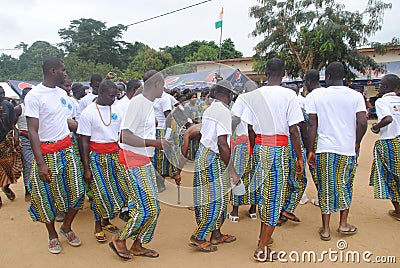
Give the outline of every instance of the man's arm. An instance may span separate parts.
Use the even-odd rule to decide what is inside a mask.
[[[296,124],[289,127],[289,131],[292,144],[293,147],[296,153],[297,158],[296,163],[296,174],[299,175],[303,173],[304,169],[303,157],[301,148],[300,139],[300,135]]]
[[[39,178],[45,182],[50,183],[50,180],[51,174],[50,170],[47,166],[42,156],[41,150],[40,147],[40,141],[38,133],[39,125],[39,118],[27,117],[28,133],[32,151],[36,160],[38,167],[38,174]]]
[[[67,119],[67,121],[68,127],[71,132],[76,132],[78,127],[78,122],[76,120],[72,119],[68,118],[70,119]]]
[[[87,183],[90,183],[93,177],[92,174],[90,167],[90,150],[89,146],[90,142],[90,136],[80,135],[78,140],[79,144],[79,148],[83,165],[84,169],[84,178]]]
[[[390,124],[393,120],[392,116],[388,115],[383,118],[377,123],[372,125],[372,129],[371,127],[372,132],[377,133],[378,133],[380,129]]]
[[[368,123],[367,124],[366,112],[364,111],[360,112],[357,112],[356,115],[356,138],[355,151],[357,152],[359,149],[361,141],[366,132]]]
[[[157,138],[156,140],[144,139],[141,138],[135,135],[128,129],[123,129],[121,132],[121,142],[134,147],[154,147],[158,149],[163,149],[162,140],[163,139]]]
[[[306,144],[307,149],[308,153],[308,163],[311,167],[315,168],[315,153],[314,146],[317,133],[318,123],[318,119],[317,114],[309,114],[308,131],[308,144]]]
[[[255,143],[256,134],[253,129],[253,126],[252,125],[248,125],[248,134],[249,140],[250,152],[252,153],[254,149]]]

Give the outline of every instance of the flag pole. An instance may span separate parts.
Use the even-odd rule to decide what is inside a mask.
[[[223,24],[222,22],[220,29],[220,34],[219,49],[218,64],[219,68],[218,69],[218,75],[220,76],[221,61],[221,57],[222,43],[222,36]],[[222,11],[221,11],[223,14],[223,8],[222,6]]]

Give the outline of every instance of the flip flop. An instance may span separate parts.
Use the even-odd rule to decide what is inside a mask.
[[[157,258],[159,257],[159,253],[154,250],[149,249],[145,249],[145,251],[141,252],[135,252],[130,250],[131,253],[135,256],[139,256],[153,258]]]
[[[389,210],[388,212],[389,216],[390,216],[395,219],[399,221],[400,221],[400,214],[396,213],[395,214],[395,210]]]
[[[117,250],[113,242],[111,242],[108,244],[109,246],[117,256],[126,261],[127,260],[133,259],[132,258],[132,257],[130,253],[126,252],[122,252]],[[128,256],[130,257],[125,256],[124,255],[130,255]],[[120,254],[125,254],[123,255],[122,255]]]
[[[228,212],[228,217],[230,221],[234,223],[238,223],[239,221],[239,216],[234,216],[229,213]]]
[[[103,230],[105,230],[113,234],[114,234],[118,233],[119,229],[118,227],[113,224],[110,223],[110,224],[103,226],[102,225]]]
[[[253,220],[257,220],[257,213],[252,213],[248,212],[249,219],[250,218]]]
[[[7,197],[8,199],[12,201],[15,200],[15,196],[16,197],[14,192],[9,188],[8,187],[6,191],[6,188],[3,187],[3,191]]]
[[[321,227],[318,232],[321,240],[326,241],[330,241],[331,239],[330,235],[327,237],[326,237],[322,235],[323,229],[322,227]]]
[[[346,227],[349,229],[347,230],[340,230],[340,228],[337,229],[337,232],[344,235],[349,235],[356,234],[358,232],[358,228],[356,226],[348,224]]]
[[[202,252],[206,252],[208,253],[217,251],[218,248],[214,245],[207,241],[202,242],[204,243],[196,243],[192,242],[188,244],[189,246],[194,248]]]
[[[230,243],[236,241],[236,237],[228,234],[226,234],[222,235],[219,239],[216,240],[218,241],[214,242],[211,241],[211,244],[216,245],[224,243]]]
[[[281,218],[282,217],[283,219],[283,217],[287,219],[288,220],[290,220],[296,222],[301,222],[299,218],[294,214],[289,212],[285,212],[289,215],[289,217],[282,214]]]
[[[107,241],[107,239],[105,233],[102,231],[95,233],[95,237],[97,241],[98,242],[102,243]]]
[[[256,250],[253,256],[254,260],[258,261],[259,262],[272,262],[278,259],[277,254],[276,252],[273,253],[271,257],[269,253],[267,258],[265,255],[265,252],[262,250]],[[267,247],[267,251],[271,252],[270,251],[269,247]]]

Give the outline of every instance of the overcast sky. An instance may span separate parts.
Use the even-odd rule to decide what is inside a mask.
[[[58,35],[58,29],[68,28],[71,20],[83,18],[90,18],[104,22],[109,27],[119,24],[126,25],[200,2],[204,0],[155,0],[151,1],[135,0],[73,0],[65,1],[43,0],[1,0],[2,6],[0,10],[0,54],[3,53],[18,57],[22,51],[9,51],[4,49],[13,48],[22,41],[30,45],[34,42],[40,40],[55,44],[61,41]],[[257,4],[257,0],[213,0],[213,1],[160,18],[140,24],[132,26],[124,33],[123,40],[132,43],[139,41],[144,43],[155,49],[166,46],[185,45],[194,40],[205,40],[219,42],[219,30],[214,29],[214,25],[222,6],[224,9],[223,39],[230,38],[234,41],[236,48],[246,56],[252,56],[254,52],[253,48],[261,39],[249,36],[255,25],[255,20],[249,17],[249,7]],[[387,12],[384,19],[382,31],[377,33],[371,40],[385,42],[389,42],[393,36],[399,37],[398,17],[400,13],[400,0],[384,0],[393,2],[393,9]],[[347,9],[352,10],[358,9],[363,10],[369,0],[343,0]]]

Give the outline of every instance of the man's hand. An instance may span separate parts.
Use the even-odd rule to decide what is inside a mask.
[[[176,172],[173,176],[173,178],[175,181],[176,185],[179,185],[177,186],[181,185],[181,176],[180,172]]]
[[[163,150],[167,150],[172,144],[173,143],[163,138],[157,138],[154,142],[154,146],[156,149]]]
[[[296,175],[299,176],[303,174],[304,170],[304,159],[297,159],[296,162]]]
[[[315,169],[316,167],[316,157],[315,152],[309,152],[308,155],[308,165]]]
[[[238,185],[240,181],[241,178],[240,177],[235,171],[232,171],[230,175],[232,184],[234,185]]]
[[[356,143],[355,146],[355,152],[357,153],[358,152],[360,148],[360,144],[358,143]]]
[[[14,138],[14,147],[17,147],[19,145],[20,141],[18,132],[15,131],[13,138]]]
[[[43,181],[47,183],[50,183],[51,181],[51,172],[47,165],[44,163],[42,164],[38,164],[38,172],[39,178]]]
[[[93,179],[93,176],[91,171],[90,168],[89,169],[85,169],[84,172],[83,177],[86,183],[90,184]]]

